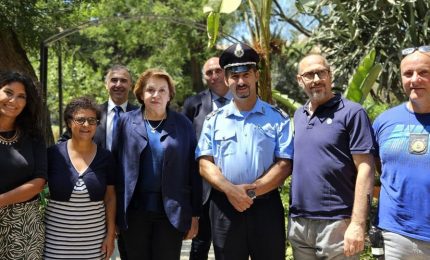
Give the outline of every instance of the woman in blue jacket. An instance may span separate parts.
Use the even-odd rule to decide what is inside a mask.
[[[201,180],[194,157],[196,138],[191,122],[181,114],[167,108],[176,93],[172,79],[165,71],[158,69],[149,69],[140,75],[134,89],[134,93],[137,99],[142,105],[140,109],[129,112],[121,116],[117,130],[117,135],[114,139],[113,151],[118,163],[117,198],[118,203],[117,214],[117,221],[123,246],[120,247],[121,255],[126,255],[128,259],[162,259],[171,260],[180,258],[180,252],[183,239],[190,239],[196,235],[198,230],[198,217],[200,213],[201,201]]]

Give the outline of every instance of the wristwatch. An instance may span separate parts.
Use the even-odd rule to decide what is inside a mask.
[[[255,199],[256,197],[255,189],[250,189],[246,191],[247,195],[252,199]]]

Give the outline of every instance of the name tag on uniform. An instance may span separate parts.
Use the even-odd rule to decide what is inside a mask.
[[[409,140],[409,151],[411,154],[415,154],[419,155],[426,154],[428,147],[429,134],[424,134],[410,133]]]

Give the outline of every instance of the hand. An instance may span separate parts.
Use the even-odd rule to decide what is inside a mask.
[[[114,240],[115,242],[115,236],[107,235],[102,244],[102,248],[101,249],[102,251],[105,255],[105,259],[108,260],[109,260],[114,251],[115,245]]]
[[[364,233],[365,226],[354,222],[351,222],[345,232],[344,237],[344,254],[347,256],[352,256],[359,253],[364,250],[364,237],[365,231]]]
[[[229,201],[237,211],[242,212],[250,208],[253,203],[253,200],[247,195],[246,191],[250,189],[255,189],[257,185],[253,184],[242,184],[238,185],[231,185],[225,192],[227,197]]]
[[[198,217],[192,217],[191,227],[190,228],[186,233],[184,239],[185,240],[192,239],[198,234],[198,230],[199,226]]]

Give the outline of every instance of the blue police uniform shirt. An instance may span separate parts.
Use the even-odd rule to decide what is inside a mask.
[[[201,136],[196,149],[196,158],[203,156],[213,156],[214,162],[220,169],[225,178],[233,184],[239,184],[252,183],[266,172],[274,162],[276,158],[282,158],[291,159],[293,156],[293,137],[288,116],[282,114],[275,108],[267,103],[258,99],[253,109],[243,114],[238,110],[233,102],[209,114],[204,123]]]

